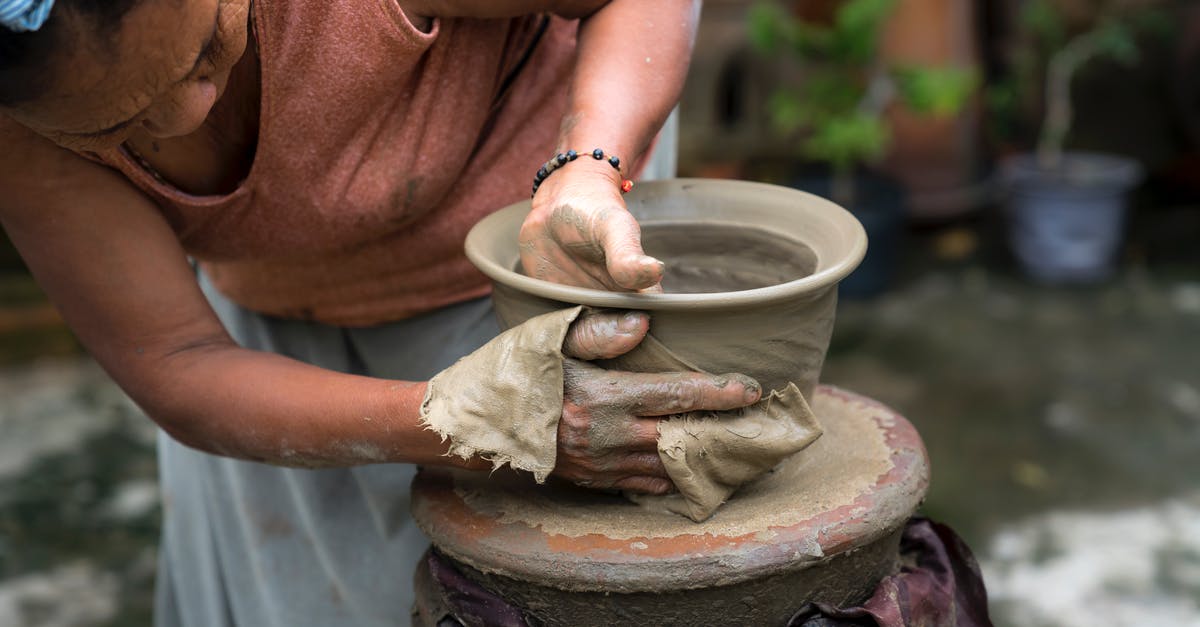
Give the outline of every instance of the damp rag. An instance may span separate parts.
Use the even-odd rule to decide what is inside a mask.
[[[570,325],[583,311],[577,307],[539,316],[512,328],[430,380],[421,410],[421,422],[450,442],[449,454],[467,458],[478,455],[491,461],[496,468],[506,464],[532,473],[540,484],[555,467],[557,448],[557,428],[563,401],[563,342]],[[631,500],[649,508],[686,516],[699,523],[709,518],[739,487],[765,474],[785,458],[807,447],[821,435],[821,428],[799,389],[794,384],[769,392],[754,406],[730,412],[690,412],[659,421],[658,451],[668,474],[680,493],[660,497],[630,495]],[[704,371],[678,357],[649,334],[636,349],[616,359],[594,362],[607,369],[640,372]]]
[[[12,31],[19,32],[29,32],[39,30],[47,19],[54,4],[54,0],[0,0],[0,24]]]
[[[764,475],[785,459],[809,446],[822,435],[823,430],[799,389],[793,382],[783,388],[766,392],[758,403],[742,409],[730,411],[698,411],[675,415],[658,422],[659,438],[657,444],[659,455],[678,493],[661,496],[626,494],[628,498],[645,507],[685,516],[696,522],[704,522],[742,486]],[[680,357],[651,335],[647,335],[637,348],[615,359],[596,362],[604,368],[637,372],[706,372],[699,367]]]

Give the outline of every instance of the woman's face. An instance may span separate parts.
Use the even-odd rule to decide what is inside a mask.
[[[55,83],[40,97],[5,111],[10,117],[67,149],[97,151],[113,148],[138,131],[161,138],[185,135],[198,129],[224,90],[232,68],[246,50],[249,0],[140,0],[120,22],[120,30],[110,37],[96,32],[88,20],[69,15],[70,24],[64,29],[67,50],[51,63]]]

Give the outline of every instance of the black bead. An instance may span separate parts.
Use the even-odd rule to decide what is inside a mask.
[[[597,160],[602,160],[604,157],[604,152],[601,148],[596,148],[592,153],[593,158]]]
[[[547,166],[542,166],[537,172],[536,177],[543,179],[548,176],[549,172],[546,167]]]
[[[578,157],[578,153],[574,150],[569,150],[566,154],[567,157],[569,161],[573,161]]]
[[[619,157],[613,156],[609,158],[609,163],[615,168],[619,169],[620,163]]]
[[[565,164],[568,160],[565,154],[559,153],[555,158],[556,163],[560,166]]]

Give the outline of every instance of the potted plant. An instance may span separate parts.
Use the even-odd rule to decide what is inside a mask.
[[[1016,154],[1002,161],[999,171],[1010,227],[1010,242],[1018,262],[1033,279],[1048,283],[1083,283],[1100,281],[1114,274],[1131,191],[1144,177],[1139,162],[1121,155],[1063,150],[1070,135],[1075,112],[1071,86],[1078,74],[1095,61],[1107,59],[1131,66],[1139,61],[1138,32],[1161,25],[1164,17],[1156,9],[1110,2],[1094,7],[1096,17],[1085,31],[1070,34],[1058,6],[1049,0],[1032,0],[1021,12],[1021,23],[1033,42],[1018,61],[1014,80],[991,93],[992,104],[1010,108],[1021,99],[1020,87],[1042,83],[1043,115],[1035,152]]]
[[[796,154],[807,161],[825,165],[826,177],[793,181],[796,187],[827,197],[853,212],[866,227],[872,248],[857,272],[842,283],[842,292],[852,296],[874,295],[886,287],[896,264],[899,237],[907,213],[902,189],[870,169],[889,149],[890,133],[884,113],[897,102],[921,114],[945,116],[956,114],[968,101],[976,87],[977,74],[969,68],[888,64],[878,53],[883,29],[898,0],[846,0],[837,4],[828,20],[815,21],[796,12],[791,3],[761,0],[749,12],[750,43],[761,56],[800,64],[795,80],[782,82],[768,100],[768,114],[776,131],[796,137]]]

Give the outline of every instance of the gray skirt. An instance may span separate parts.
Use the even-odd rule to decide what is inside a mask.
[[[337,469],[313,470],[284,468],[214,456],[186,447],[160,432],[158,446],[164,513],[156,603],[156,624],[162,627],[214,627],[393,626],[409,624],[412,601],[412,577],[417,560],[428,543],[409,515],[409,485],[416,467],[405,464],[384,464]],[[494,337],[499,330],[488,299],[465,302],[424,316],[372,328],[352,329],[266,317],[242,308],[226,299],[201,275],[201,287],[226,328],[241,346],[284,355],[334,371],[401,380],[426,380]]]

